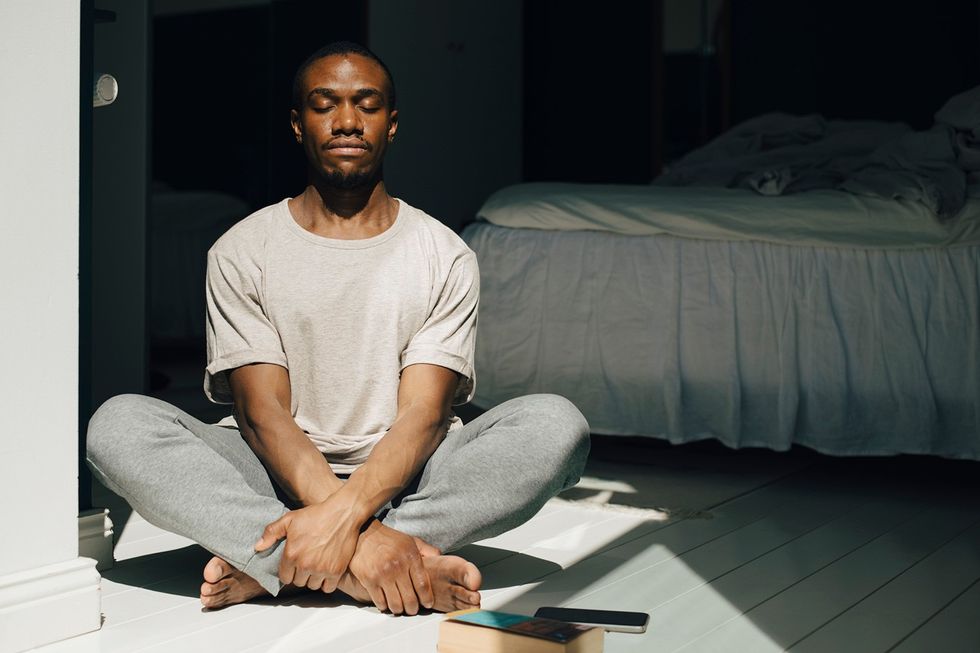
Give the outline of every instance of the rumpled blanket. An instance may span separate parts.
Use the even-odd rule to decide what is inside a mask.
[[[951,98],[935,115],[936,122],[950,126],[954,131],[954,148],[958,164],[967,172],[967,194],[971,197],[980,197],[980,86]]]
[[[702,185],[749,188],[763,195],[779,195],[817,189],[835,189],[860,194],[922,202],[942,221],[958,213],[968,196],[980,198],[980,86],[950,98],[936,113],[933,128],[916,132],[903,123],[868,121],[829,121],[818,115],[794,116],[777,112],[747,120],[671,165],[653,184],[669,186]]]

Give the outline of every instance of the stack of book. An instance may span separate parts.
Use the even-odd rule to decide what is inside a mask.
[[[438,648],[439,653],[599,653],[603,651],[604,629],[554,620],[475,609],[450,613],[440,625]]]

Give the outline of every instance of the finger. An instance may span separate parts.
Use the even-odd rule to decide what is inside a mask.
[[[370,596],[372,601],[378,609],[383,612],[388,610],[388,604],[383,590],[379,586],[374,585],[370,586],[364,586]]]
[[[314,574],[309,577],[306,583],[306,587],[311,590],[317,591],[321,589],[323,585],[324,579],[323,575],[319,574]]]
[[[306,587],[311,575],[306,570],[298,569],[293,577],[292,584],[299,587]]]
[[[292,584],[296,571],[296,569],[292,562],[290,562],[286,556],[283,556],[279,568],[279,577],[281,582],[286,585]]]
[[[417,595],[420,604],[427,609],[431,609],[434,604],[434,596],[428,574],[425,570],[420,559],[410,566],[410,574],[415,594]]]
[[[401,615],[404,609],[401,599],[400,592],[395,584],[390,582],[382,587],[389,609],[392,614]]]
[[[260,538],[256,543],[254,547],[257,552],[263,551],[273,546],[280,540],[286,538],[286,528],[289,512],[287,514],[266,526]]]
[[[339,582],[339,576],[331,574],[324,574],[322,583],[320,587],[320,590],[326,593],[331,593],[336,590]]]
[[[396,584],[401,598],[404,613],[410,615],[417,615],[419,608],[419,601],[413,586],[412,579],[407,573],[404,577],[399,579]]]

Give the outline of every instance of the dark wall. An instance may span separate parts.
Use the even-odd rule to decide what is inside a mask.
[[[803,114],[817,112],[831,118],[901,120],[921,129],[932,125],[932,115],[948,97],[980,83],[980,4],[974,0],[937,0],[909,3],[878,0],[740,0],[732,3],[732,44],[733,123],[772,110]]]
[[[267,165],[269,140],[265,137],[272,72],[270,57],[269,8],[262,7],[163,17],[155,19],[153,106],[153,177],[182,190],[219,190],[239,196],[255,206],[268,195]]]
[[[595,6],[554,0],[525,1],[524,30],[524,180],[529,181],[558,180],[584,182],[648,182],[653,175],[654,164],[655,62],[655,53],[659,51],[659,3],[624,0],[605,0],[599,12]]]
[[[289,119],[291,82],[296,67],[317,48],[333,40],[348,39],[364,42],[367,34],[366,2],[330,3],[317,0],[277,0],[259,7],[158,17],[154,23],[153,148],[153,176],[180,190],[203,189],[223,191],[241,197],[255,209],[301,191],[306,183],[303,157],[290,134]]]

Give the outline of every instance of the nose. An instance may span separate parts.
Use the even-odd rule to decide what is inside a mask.
[[[333,133],[338,134],[360,134],[363,130],[363,126],[360,115],[353,104],[345,102],[339,105],[335,114],[335,120],[333,126]]]

